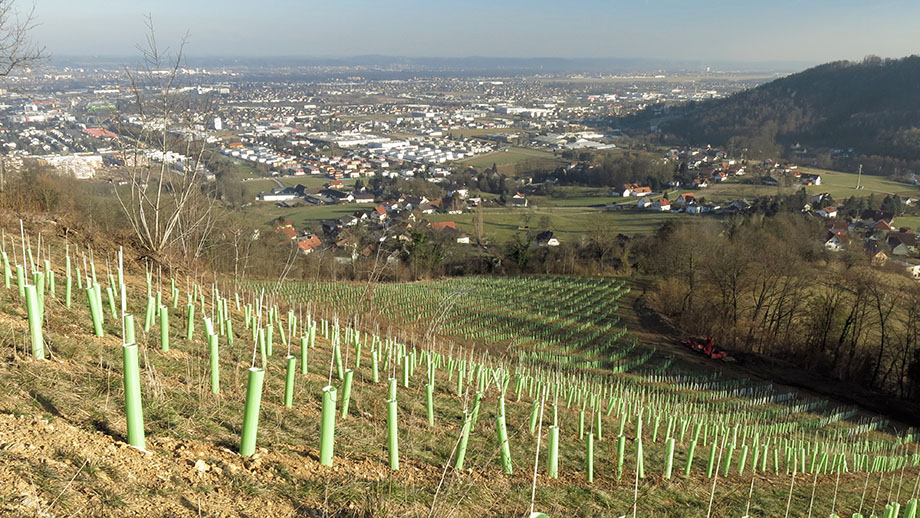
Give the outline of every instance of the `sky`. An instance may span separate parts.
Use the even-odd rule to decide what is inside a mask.
[[[344,57],[370,54],[421,57],[515,57],[634,58],[726,62],[824,62],[843,59],[856,60],[872,54],[884,57],[900,57],[920,53],[920,39],[916,38],[920,4],[917,0],[769,0],[450,0],[324,0],[245,0],[34,0],[38,25],[34,30],[34,39],[54,55],[138,56],[137,44],[144,41],[145,15],[152,15],[158,40],[164,45],[176,45],[184,33],[189,33],[188,55],[205,57],[268,56]],[[16,0],[21,9],[31,6],[28,0]]]

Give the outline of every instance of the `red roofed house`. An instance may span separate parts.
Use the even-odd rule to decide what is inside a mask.
[[[819,215],[825,218],[835,218],[838,212],[836,207],[832,207],[828,206],[830,207],[825,207],[817,211]]]
[[[309,254],[315,249],[322,245],[321,239],[314,235],[309,238],[300,240],[297,245],[304,254]]]
[[[431,224],[431,228],[437,231],[441,231],[448,228],[450,229],[457,230],[455,222],[451,221],[446,221],[444,222],[435,222]]]
[[[103,128],[87,128],[82,130],[83,132],[93,137],[102,139],[105,138],[117,138],[118,135],[114,133]]]
[[[670,211],[671,207],[670,201],[666,198],[662,198],[656,202],[652,205],[652,209],[664,212]]]
[[[694,203],[697,201],[693,193],[684,193],[679,196],[675,201],[674,199],[673,205],[681,206],[685,206],[689,204]]]
[[[640,186],[634,183],[625,185],[620,195],[624,197],[635,196],[639,197],[646,196],[652,194],[651,188],[646,186]]]
[[[277,232],[281,233],[284,236],[290,239],[296,239],[297,235],[296,231],[293,227],[289,226],[278,228]]]
[[[279,218],[274,221],[275,225],[275,232],[280,233],[286,237],[290,239],[294,239],[297,237],[297,233],[292,224],[291,220],[287,218]]]
[[[457,243],[464,244],[470,244],[470,238],[457,229],[455,222],[451,221],[447,221],[445,222],[437,222],[431,223],[431,228],[436,231],[440,232],[444,232],[454,237]]]

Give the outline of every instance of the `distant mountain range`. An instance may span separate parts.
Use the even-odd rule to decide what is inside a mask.
[[[728,146],[735,152],[747,150],[749,156],[774,155],[784,147],[799,143],[811,147],[854,149],[858,154],[886,156],[909,160],[920,160],[920,56],[898,59],[867,58],[861,62],[833,62],[790,75],[722,99],[693,103],[665,110],[650,108],[628,121],[633,126],[646,129],[657,127],[667,138],[694,144],[716,144]]]

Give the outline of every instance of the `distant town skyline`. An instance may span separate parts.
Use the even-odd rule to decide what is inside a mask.
[[[790,0],[740,2],[727,0],[675,1],[619,1],[579,0],[576,4],[535,0],[436,2],[418,0],[313,2],[274,0],[255,4],[238,0],[181,2],[174,0],[156,2],[96,0],[36,0],[35,7],[38,24],[33,33],[35,41],[57,55],[134,55],[145,38],[145,14],[152,15],[160,44],[175,47],[183,34],[189,32],[188,56],[322,56],[343,57],[371,54],[418,57],[508,57],[627,58],[756,62],[763,61],[816,63],[843,59],[856,60],[870,54],[896,58],[920,52],[914,37],[916,20],[920,19],[920,3],[898,0],[880,0],[869,5],[858,0],[820,0],[801,4]],[[20,11],[31,4],[19,1]]]

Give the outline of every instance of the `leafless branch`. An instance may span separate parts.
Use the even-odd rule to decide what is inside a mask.
[[[47,59],[47,53],[44,47],[38,45],[31,40],[30,33],[38,25],[35,15],[35,4],[26,12],[17,11],[14,0],[0,0],[0,76],[5,77],[14,71],[30,67]]]

